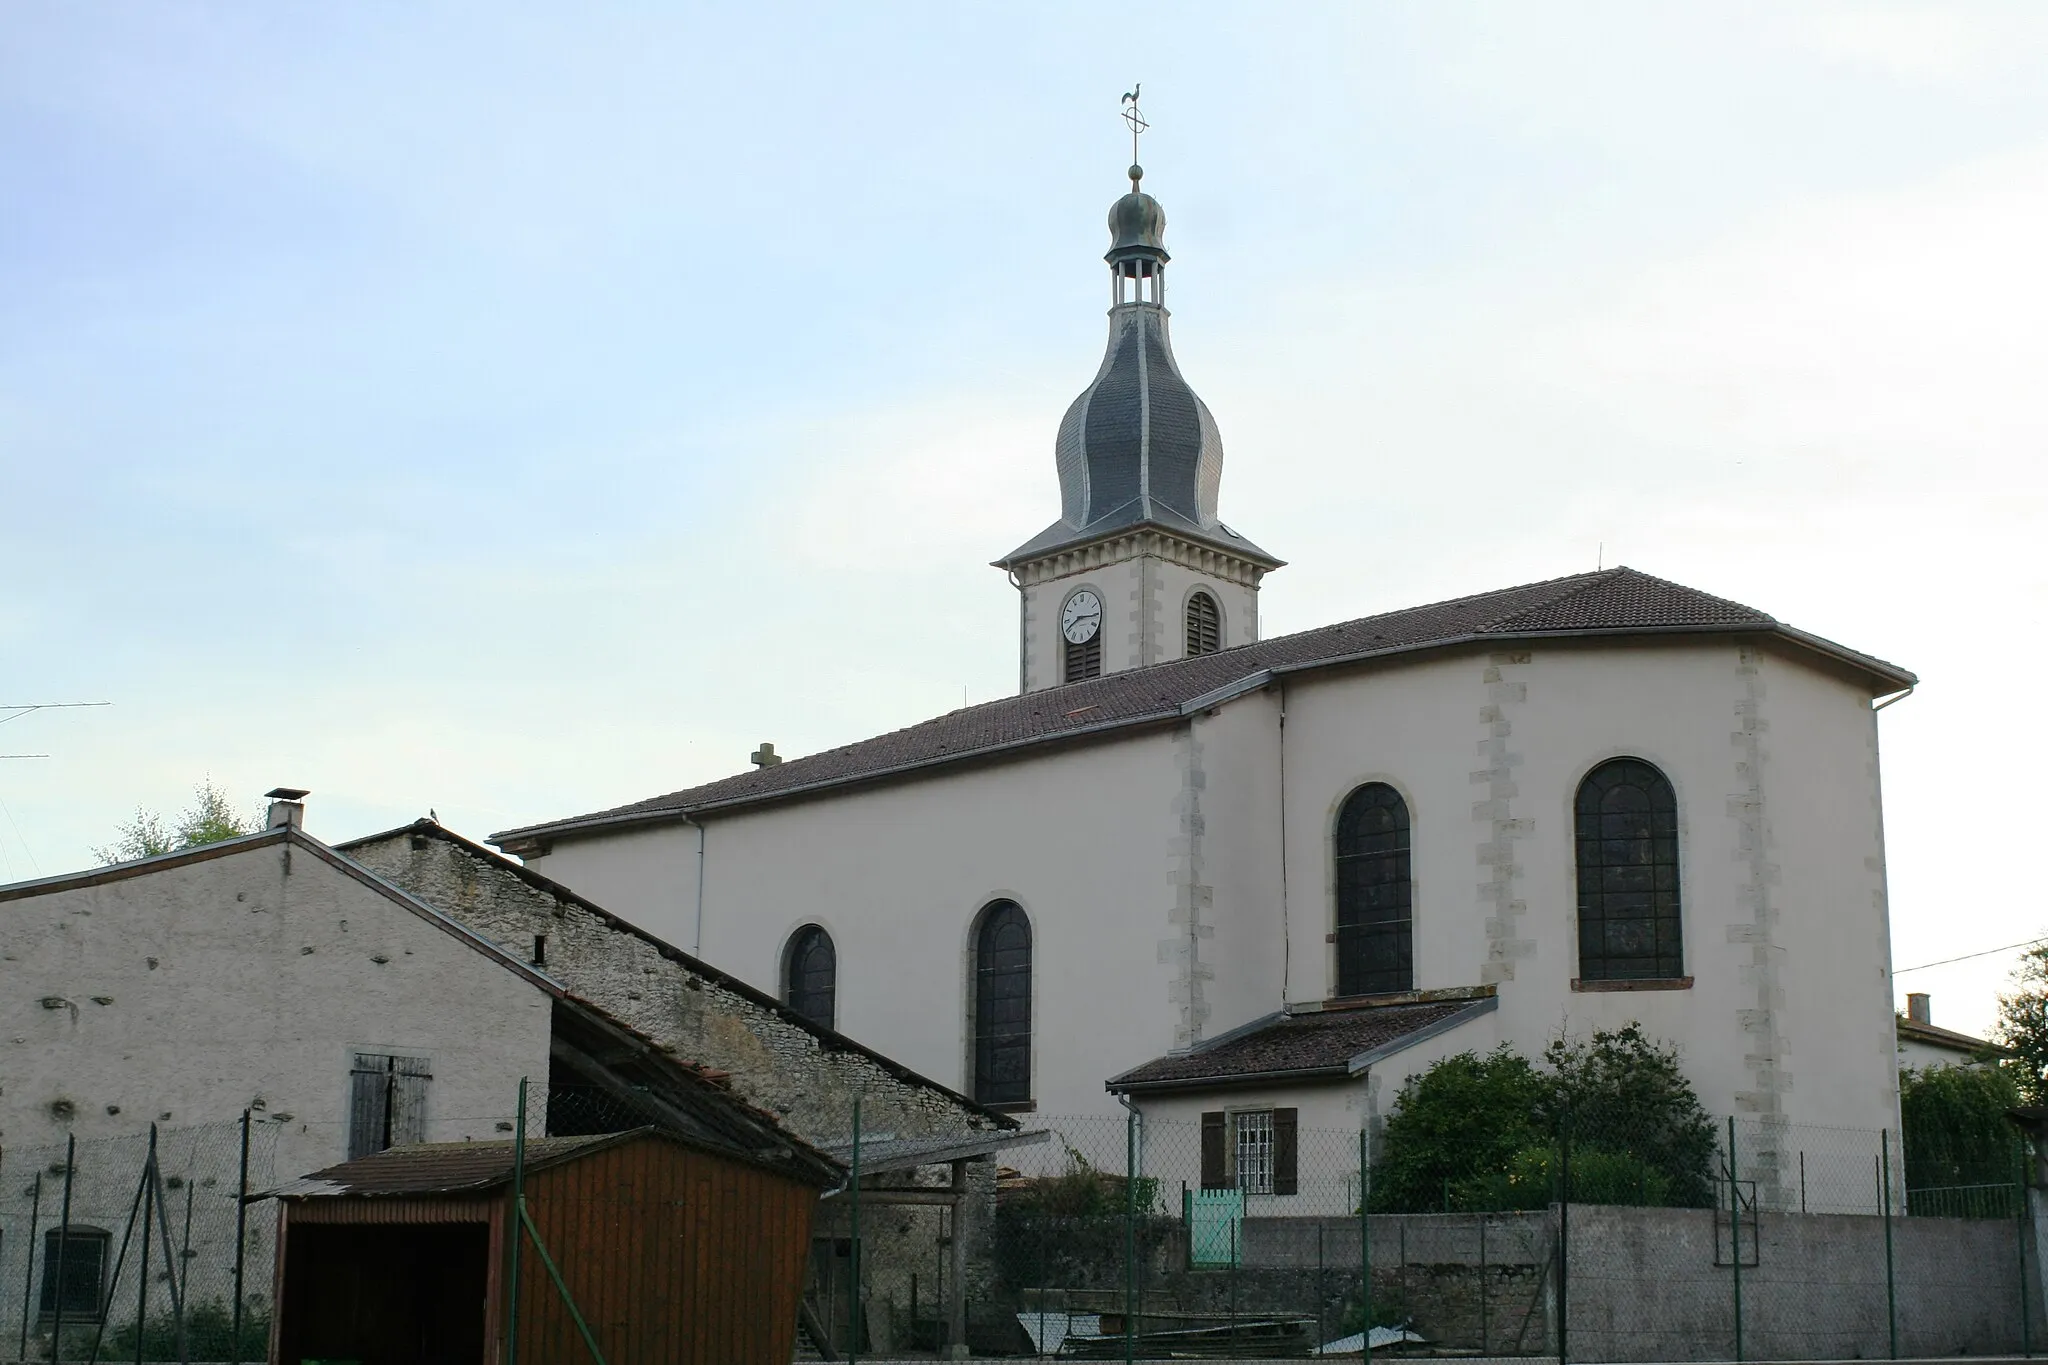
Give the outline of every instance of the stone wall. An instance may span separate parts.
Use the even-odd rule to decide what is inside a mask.
[[[839,1034],[804,1021],[768,996],[509,860],[425,822],[340,846],[341,852],[469,927],[522,956],[534,955],[536,938],[545,937],[543,969],[573,992],[651,1037],[681,1059],[729,1073],[734,1093],[779,1117],[796,1135],[821,1146],[844,1144],[852,1137],[853,1100],[860,1097],[862,1129],[868,1139],[920,1137],[1014,1127],[1007,1119]],[[910,1322],[914,1275],[919,1314],[929,1313],[954,1229],[944,1210],[896,1208],[871,1214],[864,1235],[868,1265],[864,1278],[871,1347],[890,1350],[894,1324]],[[961,1226],[970,1248],[970,1287],[986,1277],[985,1229],[993,1193],[993,1170],[985,1161],[970,1168],[972,1210]],[[818,1213],[820,1237],[843,1236],[841,1201],[828,1198]]]

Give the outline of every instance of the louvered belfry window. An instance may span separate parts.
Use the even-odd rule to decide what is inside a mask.
[[[348,1158],[352,1160],[400,1145],[425,1141],[427,1087],[432,1078],[427,1059],[421,1057],[355,1053],[352,1060]]]
[[[792,937],[787,954],[785,972],[785,999],[790,1008],[803,1017],[825,1028],[834,1028],[836,997],[836,949],[828,932],[820,926],[810,925],[801,929]]]
[[[1670,781],[1654,766],[1638,758],[1617,758],[1599,765],[1581,782],[1575,806],[1580,968],[1582,980],[1633,980],[1676,979],[1683,976],[1678,838],[1675,793]]]
[[[1220,610],[1214,598],[1205,591],[1197,591],[1188,598],[1185,614],[1185,652],[1188,657],[1217,652],[1221,647],[1221,629]]]
[[[1336,898],[1337,994],[1345,996],[1412,990],[1412,891],[1409,814],[1404,799],[1387,783],[1369,783],[1352,792],[1339,812],[1335,842]]]
[[[1086,641],[1079,643],[1064,641],[1064,669],[1063,682],[1073,682],[1093,678],[1101,675],[1101,643],[1102,633],[1099,629]]]
[[[1031,928],[1020,906],[1010,900],[994,901],[982,911],[975,938],[974,989],[974,1099],[983,1104],[1020,1104],[1031,1100],[1032,958]]]

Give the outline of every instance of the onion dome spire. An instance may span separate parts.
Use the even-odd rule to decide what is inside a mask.
[[[1067,410],[1056,437],[1056,460],[1062,495],[1062,519],[997,563],[1004,567],[1120,530],[1150,524],[1231,552],[1270,568],[1281,563],[1222,523],[1216,511],[1224,451],[1213,415],[1181,375],[1172,352],[1163,297],[1164,269],[1171,257],[1164,244],[1165,214],[1157,200],[1141,189],[1142,166],[1129,167],[1130,191],[1115,201],[1107,218],[1112,241],[1104,258],[1111,268],[1112,296],[1108,345],[1096,377]]]

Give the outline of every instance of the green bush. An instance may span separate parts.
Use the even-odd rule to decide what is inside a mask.
[[[270,1327],[268,1312],[244,1310],[239,1353],[236,1349],[232,1310],[226,1305],[216,1301],[193,1305],[187,1310],[185,1326],[186,1359],[201,1361],[260,1361],[267,1358]],[[101,1355],[113,1359],[134,1359],[139,1343],[146,1358],[155,1361],[179,1360],[177,1326],[168,1311],[150,1315],[139,1334],[136,1322],[126,1323],[111,1332]]]
[[[1541,1070],[1505,1044],[1484,1056],[1468,1052],[1445,1058],[1405,1082],[1384,1130],[1372,1174],[1372,1208],[1384,1212],[1536,1208],[1556,1198],[1556,1151],[1563,1136],[1572,1140],[1572,1198],[1579,1201],[1693,1207],[1712,1205],[1716,1130],[1682,1071],[1675,1048],[1651,1041],[1636,1024],[1578,1040],[1559,1037],[1546,1048]]]
[[[1545,1093],[1545,1079],[1521,1056],[1504,1044],[1484,1056],[1467,1051],[1443,1059],[1405,1082],[1388,1120],[1372,1175],[1372,1208],[1382,1212],[1434,1211],[1444,1208],[1450,1187],[1477,1174],[1504,1172],[1515,1154],[1543,1140],[1537,1115]]]
[[[1471,1177],[1452,1186],[1454,1211],[1533,1210],[1543,1208],[1556,1199],[1560,1183],[1560,1153],[1555,1143],[1546,1143],[1517,1152],[1504,1171]],[[1575,1144],[1571,1152],[1571,1198],[1573,1202],[1664,1207],[1671,1203],[1671,1177],[1632,1154]]]

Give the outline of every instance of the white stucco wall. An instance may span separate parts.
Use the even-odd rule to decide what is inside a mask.
[[[707,839],[704,957],[773,991],[783,942],[803,922],[826,924],[838,945],[840,1027],[935,1078],[966,1087],[966,933],[976,909],[1000,894],[1020,900],[1036,929],[1037,1106],[1042,1113],[1112,1113],[1100,1083],[1120,1070],[1295,1002],[1322,1001],[1334,992],[1332,829],[1342,799],[1364,781],[1388,781],[1408,800],[1413,832],[1416,988],[1499,986],[1498,1033],[1533,1055],[1561,1030],[1581,1034],[1638,1021],[1653,1038],[1676,1043],[1707,1108],[1717,1115],[1873,1129],[1897,1125],[1874,723],[1868,693],[1811,662],[1727,637],[1675,637],[1435,654],[1294,677],[1169,730],[711,819]],[[1579,991],[1572,800],[1585,773],[1623,754],[1656,763],[1678,798],[1687,990]],[[678,943],[694,941],[697,831],[680,825],[557,843],[538,869]]]
[[[1868,695],[1805,665],[1723,640],[1658,644],[1558,645],[1535,651],[1468,653],[1395,667],[1287,683],[1291,999],[1317,999],[1333,988],[1334,883],[1329,855],[1336,811],[1346,793],[1367,780],[1389,781],[1408,799],[1413,830],[1416,987],[1500,984],[1502,1031],[1532,1053],[1561,1028],[1582,1033],[1639,1020],[1652,1036],[1677,1043],[1710,1111],[1871,1128],[1896,1125],[1873,727]],[[1628,754],[1656,763],[1678,793],[1687,991],[1578,992],[1572,798],[1583,775],[1602,760]]]
[[[171,1126],[232,1122],[246,1106],[279,1129],[275,1172],[288,1177],[345,1159],[351,1051],[425,1055],[432,1064],[426,1119],[430,1141],[501,1137],[495,1123],[514,1114],[520,1075],[546,1080],[552,1003],[546,993],[306,851],[269,845],[96,885],[0,902],[0,964],[7,986],[0,1003],[0,1140],[15,1147],[138,1132],[154,1120]]]
[[[1186,1001],[1174,998],[1185,974],[1172,955],[1188,936],[1175,919],[1183,775],[1171,731],[1154,732],[1064,752],[1058,759],[1000,763],[867,790],[851,797],[771,806],[707,821],[702,957],[764,990],[777,991],[783,945],[799,926],[817,922],[832,934],[838,955],[837,1026],[843,1032],[928,1076],[972,1094],[967,1011],[971,928],[980,909],[1000,897],[1018,901],[1031,920],[1034,938],[1034,1100],[1039,1113],[1117,1113],[1101,1084],[1108,1075],[1172,1048]],[[559,842],[534,868],[660,936],[687,943],[694,931],[695,831],[679,826],[600,839]]]

